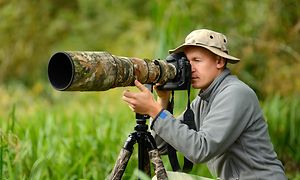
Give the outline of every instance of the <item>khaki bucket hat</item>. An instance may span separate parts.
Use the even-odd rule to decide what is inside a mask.
[[[169,53],[180,52],[184,51],[184,48],[188,46],[195,46],[202,47],[207,49],[213,53],[222,57],[223,57],[228,60],[229,63],[236,63],[240,61],[241,60],[228,54],[228,50],[226,46],[227,42],[227,40],[226,36],[220,33],[211,30],[203,29],[198,29],[200,30],[195,30],[190,33],[185,39],[185,41],[183,44],[172,50],[169,50]]]

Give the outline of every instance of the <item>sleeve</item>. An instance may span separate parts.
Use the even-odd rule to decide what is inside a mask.
[[[160,154],[164,155],[167,154],[167,145],[168,143],[161,138],[154,130],[150,130],[151,134],[154,138],[158,149],[160,153]],[[157,119],[150,119],[150,125],[152,126],[154,122],[152,121],[157,121],[158,117],[159,119],[161,115],[161,113],[166,113],[170,114],[172,118],[173,118],[172,114],[169,111],[165,110],[161,112],[160,113],[156,118]],[[182,119],[183,115],[183,113],[175,120],[180,121]]]
[[[256,94],[243,86],[232,85],[223,89],[213,100],[210,110],[204,119],[201,128],[197,131],[191,130],[185,125],[176,120],[169,112],[163,111],[158,117],[153,127],[154,131],[165,141],[181,152],[191,161],[195,163],[206,162],[216,155],[224,152],[230,145],[235,142],[247,125],[254,109],[253,104],[253,98],[256,99]]]

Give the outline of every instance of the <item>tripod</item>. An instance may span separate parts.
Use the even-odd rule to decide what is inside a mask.
[[[136,113],[136,122],[135,131],[130,134],[127,139],[123,147],[120,152],[117,160],[113,170],[110,176],[110,180],[117,180],[121,179],[134,148],[133,149],[134,144],[138,143],[138,167],[141,171],[146,173],[147,175],[151,176],[150,165],[150,159],[154,166],[154,170],[158,180],[167,179],[167,175],[162,161],[159,155],[159,153],[154,139],[148,130],[148,126],[146,123],[147,116]]]

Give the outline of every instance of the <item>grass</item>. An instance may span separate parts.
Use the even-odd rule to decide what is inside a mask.
[[[135,124],[134,117],[125,104],[118,100],[121,96],[121,90],[113,90],[109,92],[93,93],[78,93],[52,92],[46,96],[42,95],[37,96],[31,91],[24,94],[24,90],[20,89],[11,94],[13,95],[7,105],[10,109],[9,113],[1,112],[1,177],[11,179],[76,179],[80,178],[95,179],[104,179],[111,169],[118,154],[118,150],[122,147],[124,141]]]
[[[284,97],[276,95],[271,98],[267,98],[263,105],[264,112],[269,126],[269,130],[271,138],[279,157],[284,163],[288,175],[292,177],[298,175],[298,179],[300,172],[300,138],[300,132],[298,129],[300,125],[300,115],[296,112],[300,109],[300,104],[299,97],[296,96]]]
[[[2,86],[0,90],[1,101],[0,119],[1,123],[0,130],[1,143],[0,150],[0,179],[106,179],[113,167],[120,150],[128,135],[132,132],[135,125],[135,119],[134,114],[121,99],[123,88],[114,89],[104,92],[58,92],[42,84],[38,84],[31,89],[27,89],[20,85]],[[296,112],[299,102],[298,100],[291,100],[275,97],[265,101],[263,105],[265,113],[268,118],[271,136],[276,149],[280,157],[284,154],[288,154],[290,158],[288,162],[299,161],[299,150],[296,145],[299,145],[299,133],[296,129],[299,125],[299,117]],[[124,179],[136,179],[137,174],[137,145],[124,175]],[[186,102],[184,92],[177,92],[175,99],[176,113],[185,108],[186,103],[179,105],[182,101]],[[200,176],[211,177],[205,165],[195,165],[192,173]],[[295,168],[293,173],[289,173],[290,180],[299,177],[299,173]],[[171,170],[167,157],[162,157],[167,170]]]
[[[128,135],[132,132],[135,125],[135,119],[134,114],[121,99],[122,91],[126,88],[120,88],[98,93],[93,92],[89,93],[71,92],[58,92],[39,84],[29,90],[19,85],[15,85],[1,88],[1,107],[7,107],[7,112],[2,109],[1,114],[1,139],[0,158],[1,162],[0,169],[0,179],[105,179],[109,174],[113,167],[120,150]],[[124,175],[124,179],[136,179],[137,174],[137,145]],[[170,170],[171,168],[166,157],[163,157],[166,167]],[[209,175],[206,167],[202,165],[204,173]],[[199,166],[193,169],[195,173],[202,168]]]

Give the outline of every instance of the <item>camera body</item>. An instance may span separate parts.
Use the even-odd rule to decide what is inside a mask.
[[[176,75],[174,79],[169,80],[164,84],[158,87],[159,90],[187,90],[190,85],[191,77],[191,66],[187,58],[183,52],[178,52],[180,53],[173,53],[171,54],[165,59],[167,63],[169,63],[175,66],[176,71]]]

